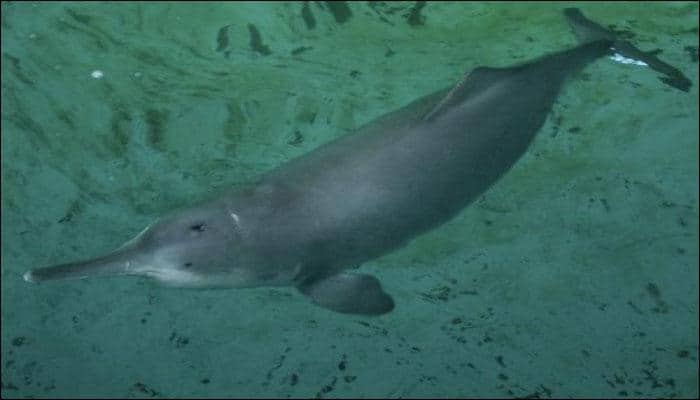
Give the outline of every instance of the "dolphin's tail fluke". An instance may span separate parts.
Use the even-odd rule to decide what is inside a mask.
[[[615,33],[592,21],[585,17],[578,8],[565,8],[564,13],[571,27],[579,42],[585,43],[603,40],[615,41],[616,37]]]
[[[666,84],[680,90],[688,92],[693,83],[678,69],[660,60],[657,55],[662,51],[658,49],[646,52],[639,49],[629,42],[618,37],[616,33],[585,17],[579,9],[575,8],[565,8],[564,13],[576,36],[580,42],[584,43],[604,41],[608,41],[612,42],[612,50],[627,60],[633,60],[646,65],[665,76],[659,77],[659,79]]]

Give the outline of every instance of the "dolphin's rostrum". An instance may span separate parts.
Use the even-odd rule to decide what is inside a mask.
[[[638,58],[653,58],[655,65],[666,65],[652,54],[641,52],[628,43],[617,41],[613,33],[586,19],[577,9],[567,9],[565,13],[581,42],[579,46],[508,68],[476,68],[454,87],[425,96],[360,128],[357,132],[340,138],[275,168],[250,185],[226,192],[218,198],[164,216],[118,250],[96,259],[31,270],[24,274],[25,280],[33,282],[64,278],[81,278],[100,275],[144,275],[179,287],[216,287],[295,286],[317,304],[337,312],[374,315],[391,311],[395,304],[374,276],[346,271],[400,247],[413,238],[449,220],[502,176],[522,155],[543,124],[566,78],[593,61],[614,51],[636,50]],[[680,72],[671,67],[665,71],[682,89],[689,86]]]

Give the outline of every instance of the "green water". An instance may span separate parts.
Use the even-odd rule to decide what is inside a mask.
[[[360,270],[376,275],[398,304],[392,313],[374,318],[336,314],[313,305],[293,288],[194,291],[161,287],[141,278],[119,278],[27,284],[21,276],[29,268],[94,256],[118,246],[164,212],[240,183],[427,93],[451,84],[477,65],[508,66],[576,44],[560,11],[575,3],[428,3],[422,8],[414,2],[116,3],[2,2],[2,398],[103,397],[118,398],[227,397],[671,397],[698,397],[698,7],[696,3],[583,3],[578,5],[592,20],[637,34],[630,40],[644,50],[663,49],[659,57],[683,71],[694,83],[688,94],[663,84],[651,69],[601,59],[569,82],[529,151],[506,176],[455,219],[396,252],[363,265]]]

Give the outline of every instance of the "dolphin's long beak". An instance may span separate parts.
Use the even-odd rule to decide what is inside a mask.
[[[24,273],[23,277],[26,282],[38,282],[50,280],[65,279],[79,279],[98,276],[107,276],[124,275],[129,274],[135,262],[135,259],[140,252],[138,244],[126,243],[128,244],[106,255],[89,260],[62,264],[30,270]]]

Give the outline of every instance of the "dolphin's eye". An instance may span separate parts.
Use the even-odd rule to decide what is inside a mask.
[[[190,229],[191,231],[202,232],[205,230],[205,224],[203,223],[198,223],[190,226]]]

